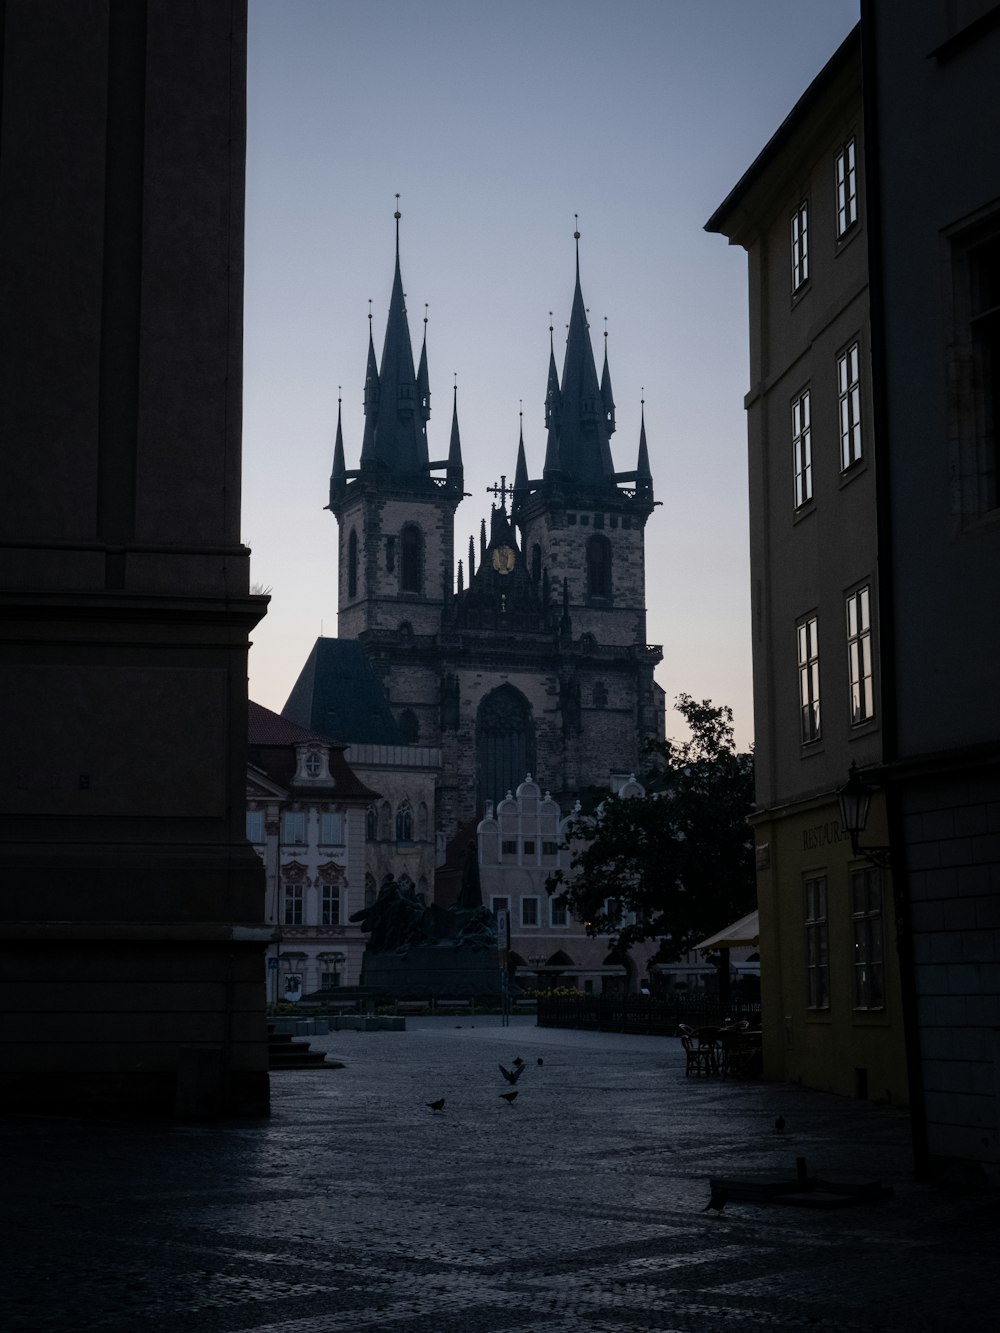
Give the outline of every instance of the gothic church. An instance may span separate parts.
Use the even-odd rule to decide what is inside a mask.
[[[623,781],[639,767],[642,741],[663,735],[663,692],[653,679],[662,650],[646,642],[644,529],[655,505],[643,421],[634,470],[616,472],[610,446],[616,417],[606,350],[602,376],[598,379],[577,262],[575,288],[561,379],[551,341],[545,404],[546,452],[540,476],[529,473],[521,430],[512,486],[497,486],[488,532],[482,523],[478,553],[470,540],[466,563],[455,557],[454,518],[463,494],[463,465],[455,395],[447,457],[433,461],[428,443],[430,396],[426,338],[415,370],[400,268],[398,214],[395,273],[380,363],[370,331],[364,396],[365,426],[358,468],[348,470],[339,413],[328,503],[339,528],[338,639],[319,639],[285,707],[284,716],[340,740],[431,747],[440,751],[435,826],[447,839],[516,789],[528,772],[567,810],[581,789]],[[337,677],[356,675],[359,647],[383,690],[389,709],[340,707],[335,730],[327,703],[337,695]]]

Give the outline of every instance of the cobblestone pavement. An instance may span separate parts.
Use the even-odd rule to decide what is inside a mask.
[[[551,1333],[707,1330],[986,1330],[997,1327],[995,1273],[999,1224],[994,1197],[944,1192],[912,1182],[905,1114],[787,1086],[685,1079],[682,1050],[676,1040],[536,1029],[530,1020],[409,1020],[407,1033],[339,1033],[312,1041],[345,1061],[345,1069],[281,1073],[272,1078],[272,1121],[224,1126],[129,1125],[36,1117],[0,1120],[4,1142],[1,1329],[42,1333],[237,1333],[322,1333],[353,1330]],[[897,1191],[893,1200],[833,1213],[731,1202],[721,1215],[704,1212],[710,1175],[793,1169],[795,1156],[806,1156],[810,1172],[877,1177]],[[519,1055],[528,1063],[511,1106],[497,1065]],[[425,1105],[443,1095],[443,1112]]]

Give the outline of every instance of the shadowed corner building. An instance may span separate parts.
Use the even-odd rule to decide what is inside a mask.
[[[0,334],[2,338],[0,536],[2,750],[0,754],[0,1095],[3,1107],[193,1114],[267,1113],[263,869],[244,837],[248,633],[265,612],[266,598],[249,595],[249,552],[239,541],[246,7],[243,0],[205,4],[190,0],[12,3],[0,6],[3,75],[0,147]]]

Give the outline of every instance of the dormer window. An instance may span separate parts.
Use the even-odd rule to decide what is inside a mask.
[[[322,769],[322,764],[320,756],[316,752],[311,752],[306,757],[304,764],[304,768],[307,775],[311,778],[318,778]]]

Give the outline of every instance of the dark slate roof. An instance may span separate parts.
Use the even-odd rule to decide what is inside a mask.
[[[397,723],[391,712],[384,690],[362,647],[355,641],[321,637],[316,642],[282,711],[282,717],[300,726],[309,727],[344,744],[365,743],[396,745],[403,743]]]

